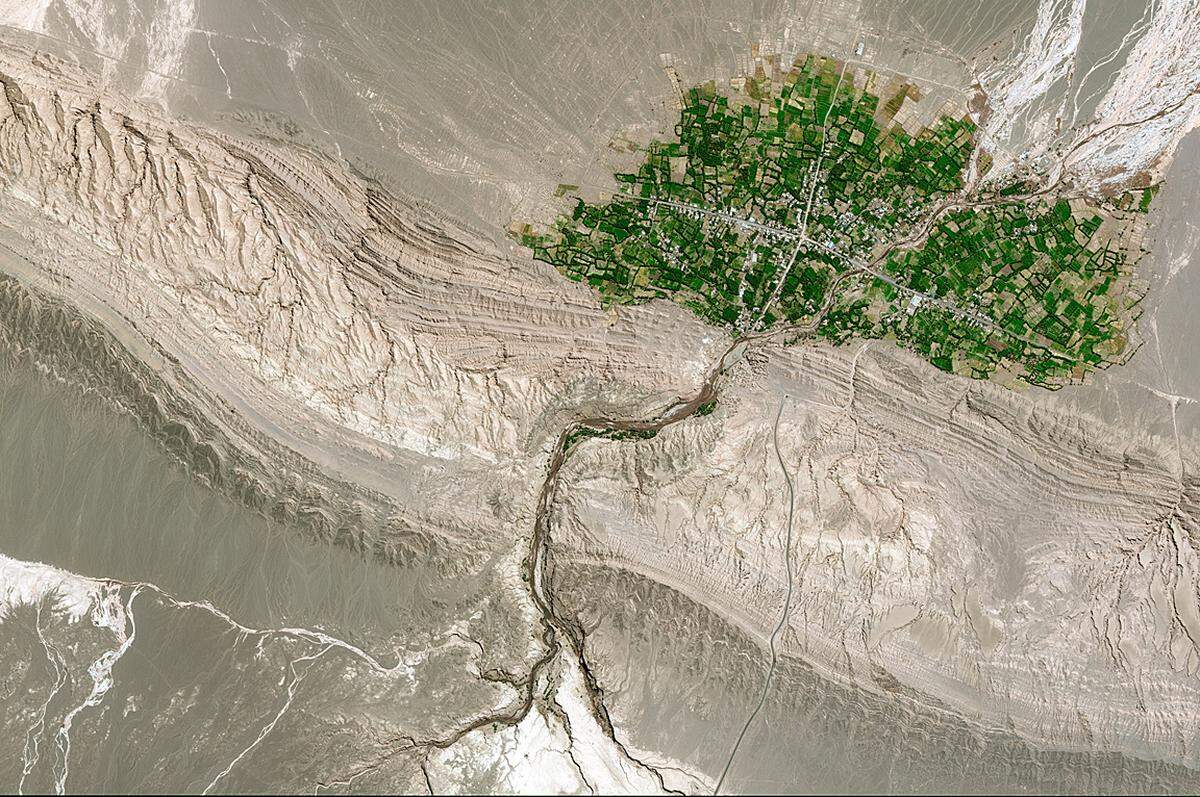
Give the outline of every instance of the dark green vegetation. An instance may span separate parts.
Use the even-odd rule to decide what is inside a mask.
[[[650,429],[642,430],[638,429],[628,430],[602,429],[582,425],[575,428],[567,437],[564,448],[569,449],[578,442],[592,438],[601,438],[620,441],[653,439],[657,434],[658,429]]]
[[[666,297],[681,302],[709,322],[742,334],[783,326],[816,326],[817,334],[836,343],[855,337],[893,338],[943,369],[985,378],[1002,369],[1032,383],[1054,387],[1123,357],[1139,296],[1130,287],[1136,217],[1147,210],[1154,189],[1146,188],[1104,202],[1061,198],[1024,181],[966,195],[963,190],[976,146],[972,121],[942,116],[912,135],[894,117],[921,96],[914,86],[850,71],[831,59],[808,57],[771,79],[761,70],[736,97],[726,97],[711,82],[686,93],[674,141],[652,141],[638,170],[616,175],[621,190],[605,202],[579,201],[543,235],[526,224],[516,232],[523,245],[567,276],[595,287],[605,303],[631,303]],[[982,152],[976,168],[985,172],[992,159]]]

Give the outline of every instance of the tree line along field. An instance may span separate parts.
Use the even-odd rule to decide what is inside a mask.
[[[920,93],[910,84],[893,82],[876,95],[877,75],[855,72],[836,60],[808,55],[773,80],[760,71],[737,92],[723,93],[711,82],[686,91],[673,140],[650,142],[636,171],[617,174],[618,191],[601,202],[576,198],[572,209],[543,231],[524,223],[513,228],[518,241],[566,276],[594,287],[605,304],[671,299],[713,324],[743,335],[787,325],[816,325],[816,334],[836,343],[856,338],[890,338],[946,370],[984,379],[999,371],[1051,389],[1125,357],[1140,295],[1131,272],[1140,251],[1138,217],[1145,213],[1155,190],[1148,187],[1110,199],[1067,198],[1022,181],[965,191],[969,170],[987,171],[991,159],[977,148],[974,123],[943,115],[914,134],[895,118]]]

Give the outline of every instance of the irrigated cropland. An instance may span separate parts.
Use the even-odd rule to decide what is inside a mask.
[[[892,338],[942,369],[984,379],[999,373],[1055,388],[1127,356],[1139,295],[1132,273],[1142,230],[1137,218],[1147,210],[1155,188],[1149,186],[1113,197],[1091,198],[1067,186],[1019,180],[996,186],[983,183],[990,161],[969,118],[940,114],[928,127],[898,120],[906,103],[920,98],[917,86],[855,69],[834,59],[807,55],[787,71],[759,69],[736,96],[726,96],[711,82],[691,89],[682,97],[675,141],[652,141],[638,170],[615,175],[620,189],[605,202],[580,200],[544,234],[526,223],[515,230],[523,244],[567,276],[595,287],[607,303],[642,302],[659,298],[679,300],[705,320],[744,335],[801,325],[836,343],[859,338]]]

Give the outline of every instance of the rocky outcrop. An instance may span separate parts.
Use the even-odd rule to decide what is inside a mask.
[[[1194,767],[1200,759],[1190,728],[1200,703],[1195,677],[1200,661],[1196,620],[1200,589],[1196,455],[1190,446],[1065,412],[1044,396],[1016,393],[985,383],[928,379],[925,366],[881,343],[853,350],[776,350],[742,373],[711,416],[664,432],[653,441],[584,447],[564,474],[563,530],[556,539],[564,560],[622,569],[671,586],[765,641],[784,605],[787,557],[794,567],[794,596],[779,639],[782,651],[833,679],[879,693],[902,687],[988,728],[1011,728],[1041,746],[1164,756]],[[784,551],[787,493],[772,450],[771,424],[782,402],[778,445],[796,484],[794,546]]]
[[[194,331],[218,342],[227,362],[343,427],[432,456],[471,455],[491,462],[528,447],[531,423],[575,383],[638,385],[638,395],[679,393],[696,381],[719,337],[669,306],[620,314],[603,312],[585,289],[546,279],[540,269],[511,259],[427,211],[411,207],[320,155],[266,140],[235,137],[157,117],[155,110],[109,94],[65,62],[8,49],[0,59],[0,160],[5,194],[33,209],[43,223],[68,230],[107,255],[102,262],[53,264],[77,280],[89,275],[128,316],[153,325],[167,321],[183,348]]]

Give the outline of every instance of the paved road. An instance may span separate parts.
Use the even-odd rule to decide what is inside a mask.
[[[1006,335],[1013,334],[999,326],[989,317],[977,311],[962,308],[947,299],[915,290],[869,264],[843,254],[830,245],[821,243],[801,232],[788,228],[762,223],[733,214],[673,200],[620,195],[625,198],[723,220],[745,229],[750,229],[793,240],[821,249],[842,260],[853,269],[876,277],[917,300],[913,307],[924,304],[936,306],[966,321]],[[792,261],[799,252],[798,248],[793,253]]]

